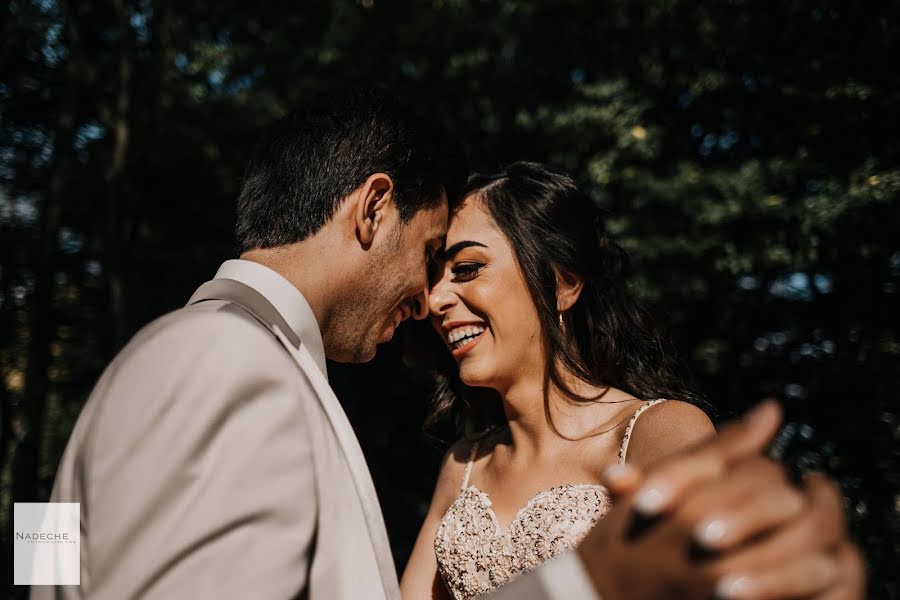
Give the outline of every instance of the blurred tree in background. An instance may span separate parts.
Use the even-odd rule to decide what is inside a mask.
[[[872,597],[900,599],[900,517],[899,451],[900,283],[900,110],[900,5],[786,0],[780,3],[582,0],[524,2],[471,0],[306,3],[146,0],[9,0],[2,10],[0,66],[0,492],[4,574],[9,576],[12,501],[45,501],[73,422],[103,367],[135,331],[154,317],[180,306],[232,251],[233,207],[246,158],[261,127],[319,89],[354,83],[382,82],[442,119],[463,140],[478,171],[519,159],[549,161],[570,169],[608,212],[614,233],[632,253],[639,275],[635,286],[664,316],[699,388],[726,418],[765,395],[782,396],[790,419],[814,426],[817,460],[842,482],[854,536],[864,544],[873,579]],[[430,495],[442,446],[420,432],[431,387],[426,377],[405,370],[395,343],[366,366],[330,365],[331,377],[361,438],[379,490],[399,567],[404,564]]]

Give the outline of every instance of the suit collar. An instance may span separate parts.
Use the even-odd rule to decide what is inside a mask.
[[[188,305],[211,300],[225,301],[241,307],[272,331],[274,335],[295,360],[303,377],[308,381],[329,422],[355,484],[355,490],[365,517],[368,536],[383,585],[383,597],[387,600],[400,600],[399,586],[379,501],[363,454],[358,441],[342,407],[328,384],[325,371],[321,369],[309,352],[308,347],[289,327],[285,319],[264,296],[249,286],[231,279],[215,279],[204,284],[194,293]],[[373,589],[372,598],[379,597]]]
[[[289,325],[280,312],[273,306],[269,300],[253,288],[240,282],[229,279],[215,279],[204,284],[196,290],[188,302],[188,306],[207,301],[213,300],[224,301],[241,307],[277,336],[287,342],[295,352],[300,347],[306,348],[306,344]],[[323,377],[327,380],[324,358],[320,361],[315,361],[307,348],[306,352]]]
[[[319,325],[308,302],[299,290],[279,273],[259,263],[240,259],[234,259],[223,262],[213,280],[233,280],[252,288],[264,297],[282,316],[290,331],[284,331],[287,336],[291,331],[303,342],[315,362],[323,373],[327,373],[324,345]]]

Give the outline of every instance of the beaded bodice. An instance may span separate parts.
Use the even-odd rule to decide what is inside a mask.
[[[597,522],[607,513],[611,504],[607,491],[602,485],[581,483],[557,486],[540,492],[532,497],[517,513],[505,528],[501,528],[488,494],[468,482],[477,448],[476,444],[470,458],[460,493],[445,513],[436,532],[434,546],[439,571],[451,595],[457,600],[468,599],[491,591],[507,583],[521,573],[532,570],[544,562],[577,545]],[[642,404],[628,423],[618,457],[620,463],[624,462],[633,424],[642,411],[662,400],[655,400]]]

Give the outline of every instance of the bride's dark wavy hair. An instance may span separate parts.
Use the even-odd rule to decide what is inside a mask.
[[[664,333],[627,286],[632,270],[627,253],[608,237],[600,209],[585,192],[580,191],[570,176],[541,164],[519,161],[494,174],[476,174],[470,178],[461,197],[477,197],[511,245],[540,319],[547,365],[544,387],[545,411],[548,411],[548,390],[551,383],[573,402],[600,401],[605,392],[596,397],[580,397],[563,379],[564,370],[593,386],[618,388],[640,399],[671,398],[688,401],[708,410],[709,405],[685,385],[678,374],[678,364]],[[449,415],[455,416],[458,432],[469,436],[506,423],[499,396],[493,389],[468,387],[461,382],[457,365],[426,320],[410,328],[415,352],[406,353],[411,362],[438,372],[438,386],[425,429],[432,429]],[[580,297],[559,321],[557,310],[557,271],[580,277],[584,281]]]

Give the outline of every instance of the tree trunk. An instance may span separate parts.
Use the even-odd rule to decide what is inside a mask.
[[[15,360],[11,358],[0,363],[0,474],[4,473],[7,466],[7,454],[10,448],[10,437],[12,430],[12,424],[13,408],[11,400],[11,395],[7,388],[7,377],[15,366]],[[7,332],[15,331],[14,311],[11,307],[12,279],[4,268],[2,280],[2,290],[0,290],[4,298],[3,311],[0,315],[0,330]],[[2,265],[13,265],[13,253],[9,251],[8,255],[4,255]],[[0,513],[4,512],[5,506],[0,506]]]
[[[61,216],[74,159],[74,140],[78,102],[80,46],[73,8],[66,2],[59,2],[70,50],[70,58],[64,69],[62,97],[53,135],[53,156],[49,171],[49,183],[39,210],[39,227],[40,234],[34,267],[35,286],[30,303],[29,334],[23,394],[23,412],[24,434],[16,449],[12,472],[12,498],[14,502],[31,502],[43,500],[38,495],[38,470],[49,385],[50,346],[55,334],[55,317],[53,309],[53,299],[55,288],[55,272]]]
[[[131,92],[133,73],[133,33],[130,24],[131,15],[123,0],[114,0],[113,5],[117,22],[118,44],[116,92],[109,127],[112,134],[113,144],[111,158],[105,173],[107,197],[106,232],[106,265],[111,323],[109,350],[111,354],[119,350],[128,333],[128,326],[125,278],[124,273],[129,260],[124,255],[128,239],[132,234],[132,219],[125,175],[131,132],[130,126]]]

